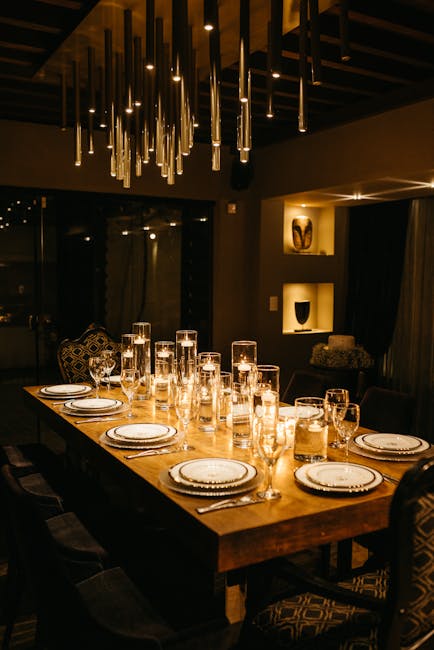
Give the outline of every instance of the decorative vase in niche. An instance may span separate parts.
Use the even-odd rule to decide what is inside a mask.
[[[292,221],[292,233],[294,249],[298,252],[305,251],[309,249],[312,243],[312,233],[313,229],[312,224],[312,220],[306,216],[294,217]]]
[[[310,329],[302,327],[307,321],[309,317],[310,313],[310,300],[304,300],[302,301],[295,301],[294,303],[296,319],[301,326],[301,328],[293,330],[297,332],[306,331],[311,331]]]

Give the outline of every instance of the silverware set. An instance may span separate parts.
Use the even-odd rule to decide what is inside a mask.
[[[141,457],[161,455],[184,451],[181,447],[170,447],[172,448],[152,449],[147,449],[136,453],[130,454],[125,455],[124,458],[128,459],[132,459]]]

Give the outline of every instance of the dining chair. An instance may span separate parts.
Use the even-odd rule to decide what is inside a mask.
[[[281,397],[282,401],[290,404],[294,404],[296,398],[305,396],[318,397],[324,397],[327,385],[325,378],[321,373],[311,370],[296,369],[294,370],[286,387]]]
[[[212,640],[226,625],[226,620],[221,618],[180,630],[174,629],[153,607],[120,566],[103,567],[95,564],[86,575],[78,576],[73,572],[53,528],[42,514],[35,499],[22,488],[8,465],[2,465],[1,472],[2,492],[6,494],[8,503],[13,512],[15,529],[31,583],[38,623],[36,645],[47,650],[123,650],[190,650],[194,648],[211,647]]]
[[[12,447],[8,446],[7,453],[1,447],[0,462],[0,494],[1,512],[8,557],[8,564],[5,589],[5,613],[6,623],[2,646],[3,650],[9,647],[10,639],[18,613],[24,590],[29,581],[29,568],[26,561],[26,555],[16,503],[18,495],[25,495],[27,499],[32,500],[41,517],[45,522],[74,579],[82,579],[98,568],[108,567],[108,556],[104,548],[86,530],[73,512],[65,512],[63,498],[56,493],[42,475],[36,471],[34,464],[20,453],[11,453]],[[18,470],[4,461],[8,453],[18,464]],[[32,544],[38,542],[32,539],[28,540]]]
[[[346,581],[335,583],[311,577],[295,566],[282,565],[282,575],[292,582],[293,589],[248,615],[240,636],[239,648],[281,650],[313,650],[318,647],[324,650],[367,650],[433,649],[434,642],[434,455],[415,463],[403,476],[394,494],[389,515],[389,534],[392,541],[390,563],[371,570],[359,571]]]
[[[117,363],[112,373],[119,374],[120,370],[120,343],[115,340],[109,333],[105,327],[97,324],[90,324],[84,332],[77,338],[73,339],[67,338],[62,340],[59,344],[57,350],[57,357],[58,365],[62,378],[66,382],[71,383],[90,382],[90,377],[88,366],[88,361],[91,356],[96,356],[104,350],[112,350],[116,353]]]
[[[360,402],[360,425],[367,428],[382,432],[386,432],[404,434],[410,434],[411,432],[415,401],[413,396],[407,393],[376,386],[370,386],[364,394]]]

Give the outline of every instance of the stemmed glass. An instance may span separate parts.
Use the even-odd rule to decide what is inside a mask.
[[[360,411],[359,405],[354,403],[350,403],[346,404],[335,404],[333,408],[333,422],[339,436],[345,444],[345,461],[348,462],[349,445],[349,441],[359,427]]]
[[[95,394],[96,398],[99,398],[99,389],[102,378],[105,373],[105,363],[103,357],[99,356],[89,357],[89,372],[95,383],[95,388],[96,392]]]
[[[285,449],[286,439],[286,434],[284,428],[280,427],[276,424],[272,426],[268,426],[262,420],[258,424],[258,431],[256,441],[257,449],[260,456],[265,462],[267,469],[266,486],[265,490],[258,492],[259,497],[269,500],[280,498],[281,494],[279,490],[273,487],[272,483],[274,466]]]
[[[339,388],[326,389],[324,405],[327,424],[333,424],[333,407],[337,404],[347,405],[349,402],[349,393],[347,389]],[[328,445],[333,448],[340,448],[343,446],[336,429],[335,434],[335,439]]]
[[[136,394],[140,384],[140,372],[135,368],[124,368],[121,372],[120,379],[121,387],[128,400],[129,410],[127,417],[133,417],[132,404],[133,399]]]
[[[178,383],[176,387],[175,404],[175,408],[177,416],[182,426],[181,434],[182,442],[179,448],[184,451],[193,450],[195,449],[187,441],[187,429],[190,422],[197,413],[198,403],[196,391],[196,387],[194,383]]]
[[[116,363],[115,352],[108,349],[101,352],[101,357],[103,358],[104,364],[105,375],[107,378],[107,390],[111,390],[111,384],[110,377],[112,372],[115,367]]]

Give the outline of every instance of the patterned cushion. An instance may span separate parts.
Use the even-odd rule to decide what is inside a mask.
[[[377,648],[377,637],[380,615],[363,608],[346,604],[309,592],[287,598],[267,607],[254,617],[252,624],[253,647],[313,650],[317,648],[324,650],[373,650]],[[365,574],[341,583],[341,586],[356,592],[385,599],[387,588],[388,570],[381,571]]]
[[[415,641],[434,628],[434,500],[434,494],[426,494],[418,500],[415,509],[415,533],[413,537],[413,546],[412,587],[409,604],[404,622],[402,635],[403,645],[408,645]]]
[[[71,340],[68,339],[61,342],[58,349],[58,362],[64,380],[73,383],[90,381],[90,376],[88,368],[88,361],[90,356],[96,356],[102,351],[106,349],[114,350],[119,355],[119,360],[112,374],[119,374],[120,354],[120,344],[115,342],[103,328],[93,328],[86,331],[79,339]]]

